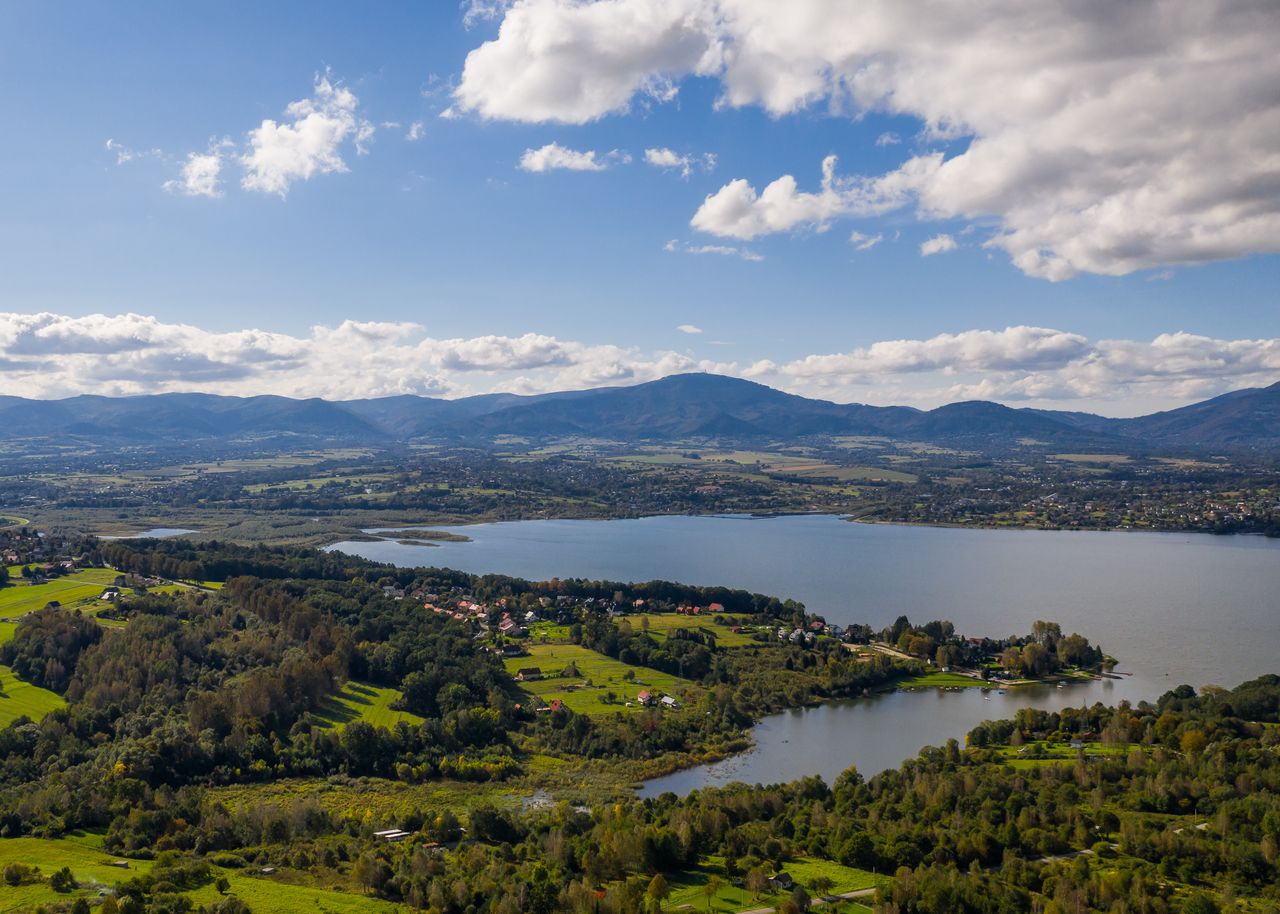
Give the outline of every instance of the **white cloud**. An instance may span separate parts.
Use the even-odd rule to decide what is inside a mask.
[[[463,0],[461,6],[464,12],[463,21],[465,27],[470,28],[481,22],[491,21],[504,13],[512,4],[515,0]]]
[[[103,146],[106,150],[115,154],[117,165],[123,165],[136,159],[145,158],[162,158],[164,154],[161,149],[137,150],[124,145],[109,137]]]
[[[442,339],[429,336],[420,325],[404,322],[346,321],[335,327],[317,326],[301,337],[251,329],[220,333],[139,314],[70,316],[47,313],[31,314],[0,313],[0,395],[56,397],[87,393],[118,395],[194,390],[233,395],[277,394],[286,396],[343,399],[399,394],[454,395],[511,389],[553,390],[613,383],[633,383],[687,370],[726,371],[731,367],[664,351],[647,353],[633,347],[578,342],[535,333]]]
[[[365,144],[374,134],[374,126],[358,114],[359,99],[341,83],[333,83],[327,74],[316,79],[313,97],[291,103],[286,110],[287,120],[283,122],[266,119],[248,134],[248,150],[239,159],[246,171],[240,185],[247,190],[278,194],[283,198],[296,180],[308,180],[316,175],[347,172],[348,167],[342,156],[342,148],[350,142],[360,155],[366,151]]]
[[[884,340],[848,350],[783,361],[763,358],[749,366],[693,359],[677,352],[568,340],[537,333],[444,339],[430,336],[420,325],[404,322],[348,321],[295,336],[252,329],[218,332],[138,314],[81,316],[0,313],[0,395],[56,397],[87,393],[118,395],[194,390],[233,395],[273,394],[345,399],[406,393],[451,396],[500,390],[531,392],[642,382],[678,372],[697,370],[751,377],[794,392],[836,400],[925,405],[976,397],[1076,408],[1120,408],[1130,412],[1177,405],[1240,387],[1272,384],[1280,377],[1280,339],[1216,339],[1182,332],[1162,334],[1149,341],[1090,338],[1063,330],[1021,326],[997,330],[970,330],[923,339]],[[676,329],[688,334],[700,329],[688,323]]]
[[[704,153],[699,155],[689,154],[679,154],[667,147],[661,148],[647,148],[644,153],[645,162],[655,167],[665,170],[678,170],[683,178],[689,178],[696,166],[708,172],[714,169],[717,160],[714,153]]]
[[[730,245],[709,244],[695,245],[673,239],[664,244],[663,249],[670,253],[685,253],[697,255],[715,255],[733,257],[737,257],[750,262],[763,262],[764,256],[748,248]]]
[[[900,144],[902,141],[901,137],[895,132],[883,132],[878,136],[875,142],[875,146],[883,147]]]
[[[698,69],[700,61],[712,51],[708,35],[713,20],[700,0],[611,0],[605,3],[582,3],[577,0],[520,0],[506,11],[497,37],[469,53],[454,98],[458,111],[474,112],[486,118],[532,122],[586,123],[614,111],[626,110],[637,95],[660,101],[670,100],[676,94],[672,79]]]
[[[909,159],[887,175],[853,177],[854,187],[884,181],[899,185],[895,206],[913,205],[921,218],[996,220],[990,244],[1028,274],[1058,281],[1081,272],[1120,275],[1144,269],[1280,252],[1280,164],[1273,139],[1280,134],[1280,54],[1280,7],[1270,0],[1138,0],[1121,5],[1063,1],[985,0],[980,10],[924,0],[875,0],[851,5],[844,0],[676,0],[520,0],[505,11],[497,37],[470,52],[453,99],[457,111],[516,121],[582,123],[674,96],[681,80],[694,75],[720,80],[720,106],[758,106],[777,117],[820,106],[840,117],[875,111],[918,119],[924,139],[947,152]],[[727,184],[695,217],[709,232],[745,237],[826,223],[864,211],[838,193],[800,194],[786,176],[759,194],[742,178]],[[771,191],[777,206],[758,203]]]
[[[694,335],[703,333],[703,330],[695,325],[689,324],[682,324],[677,326],[677,330],[686,334]]]
[[[931,256],[937,254],[949,252],[956,250],[958,245],[954,238],[948,234],[939,234],[927,240],[920,245],[920,250],[921,256]]]
[[[914,167],[876,179],[849,179],[836,175],[837,157],[829,154],[822,162],[821,190],[817,192],[800,191],[794,176],[786,175],[774,181],[759,192],[744,179],[734,180],[706,198],[691,220],[692,228],[714,235],[748,240],[761,236],[805,227],[820,232],[827,230],[833,220],[842,217],[875,215],[903,206],[911,183],[918,172],[929,167],[930,159],[921,157]]]
[[[410,142],[415,142],[421,139],[425,134],[425,127],[423,121],[414,121],[410,126],[404,138]]]
[[[843,353],[809,356],[780,364],[765,359],[744,370],[745,375],[810,395],[878,403],[911,403],[927,406],[963,399],[996,399],[1009,402],[1108,410],[1120,402],[1131,413],[1175,406],[1244,386],[1266,386],[1280,378],[1280,339],[1222,340],[1180,332],[1160,335],[1149,342],[1111,339],[1092,341],[1082,335],[1054,329],[1019,326],[1000,331],[972,330],[925,339],[881,341]]]
[[[218,184],[222,165],[222,156],[217,150],[206,153],[190,153],[182,167],[180,179],[171,180],[164,183],[164,190],[189,196],[200,196],[214,198],[223,196]]]
[[[884,237],[882,233],[877,233],[873,237],[857,231],[853,231],[850,236],[849,241],[859,251],[866,251],[871,249],[881,242]]]
[[[553,142],[536,149],[530,148],[525,150],[520,160],[519,167],[525,171],[539,173],[553,170],[602,171],[606,169],[607,165],[595,150],[580,151],[571,149]]]

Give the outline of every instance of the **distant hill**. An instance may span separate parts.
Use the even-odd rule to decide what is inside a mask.
[[[338,402],[266,396],[243,398],[196,394],[171,394],[118,398],[83,396],[50,402],[0,396],[0,439],[88,440],[137,444],[234,441],[331,442],[380,446],[421,439],[482,444],[504,435],[536,439],[587,436],[630,442],[656,442],[712,438],[750,442],[784,442],[846,436],[869,436],[986,448],[1032,444],[1055,448],[1110,449],[1131,452],[1159,449],[1213,450],[1272,449],[1280,446],[1280,385],[1238,391],[1179,409],[1131,419],[1111,419],[1086,413],[1012,408],[985,401],[958,402],[930,410],[835,403],[792,395],[751,381],[710,374],[682,374],[639,385],[525,396],[494,394],[451,400],[404,396]]]

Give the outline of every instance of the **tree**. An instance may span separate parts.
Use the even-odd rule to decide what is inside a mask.
[[[751,892],[753,900],[758,899],[768,887],[768,878],[761,868],[756,867],[749,870],[746,876],[746,888]]]
[[[646,895],[656,906],[659,912],[662,910],[662,904],[669,893],[669,887],[667,882],[661,873],[657,873],[650,881],[646,891]]]
[[[715,897],[723,886],[723,880],[717,875],[712,875],[702,887],[702,892],[707,900],[707,909],[709,913],[712,908],[712,903]]]
[[[221,894],[225,895],[228,891],[230,887],[229,880],[224,876],[219,876],[215,882],[215,889]]]
[[[811,887],[816,896],[825,896],[831,893],[834,886],[834,881],[829,877],[825,875],[817,875],[811,881]]]
[[[70,868],[65,866],[54,872],[50,878],[50,885],[53,890],[61,893],[71,891],[78,887]]]

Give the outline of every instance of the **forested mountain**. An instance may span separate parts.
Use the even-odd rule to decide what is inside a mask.
[[[52,402],[0,397],[0,439],[66,438],[129,442],[309,440],[379,445],[423,439],[483,444],[505,434],[537,439],[587,435],[626,442],[672,441],[705,438],[774,442],[842,436],[873,436],[983,448],[1019,444],[1139,452],[1155,449],[1268,449],[1280,444],[1280,385],[1238,391],[1179,409],[1131,419],[1112,419],[1085,413],[1012,408],[986,401],[954,403],[931,410],[835,403],[788,394],[751,381],[710,374],[685,374],[637,385],[527,396],[496,394],[449,400],[410,396],[336,402],[268,396],[242,398],[197,394],[171,394],[118,398],[86,395]]]

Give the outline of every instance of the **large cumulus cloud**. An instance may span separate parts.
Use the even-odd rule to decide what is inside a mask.
[[[958,4],[935,0],[600,0],[519,0],[492,6],[502,18],[497,37],[470,52],[455,97],[455,108],[489,118],[579,124],[674,97],[682,80],[694,74],[719,80],[722,106],[759,106],[776,117],[818,107],[849,118],[871,110],[914,117],[921,125],[915,151],[889,174],[838,178],[829,172],[818,191],[804,191],[792,176],[777,177],[762,191],[740,177],[709,197],[692,222],[708,233],[743,239],[908,205],[924,219],[995,220],[988,241],[1028,274],[1058,281],[1081,272],[1117,275],[1162,265],[1194,264],[1280,250],[1280,146],[1280,7],[1270,0],[1134,0],[1124,3],[1000,0]]]

